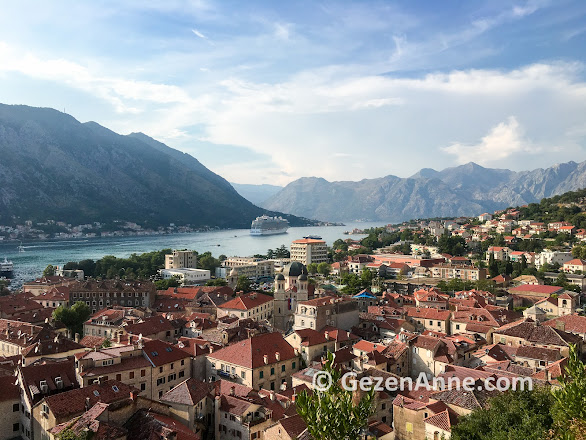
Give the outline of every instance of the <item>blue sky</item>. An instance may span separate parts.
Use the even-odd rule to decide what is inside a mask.
[[[84,122],[92,120],[123,134],[140,131],[194,156],[206,166],[233,182],[283,184],[304,176],[317,176],[332,180],[357,180],[391,174],[406,177],[425,167],[440,169],[473,161],[485,166],[519,170],[550,166],[560,162],[586,160],[586,2],[580,0],[470,1],[263,1],[90,1],[4,2],[0,17],[0,102],[58,108]]]

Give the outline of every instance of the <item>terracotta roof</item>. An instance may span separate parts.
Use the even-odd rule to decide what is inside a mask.
[[[47,394],[42,393],[41,381],[46,382],[48,389],[48,393],[55,393],[61,390],[56,383],[56,378],[60,377],[63,384],[63,389],[71,389],[79,386],[75,372],[75,362],[73,357],[59,360],[48,360],[44,362],[38,362],[34,364],[20,368],[20,373],[22,377],[22,387],[29,401],[34,403]]]
[[[143,351],[145,357],[150,361],[153,366],[161,366],[172,362],[176,362],[186,358],[190,358],[190,354],[169,343],[159,340],[152,340],[144,342]]]
[[[413,343],[413,346],[424,349],[433,351],[441,344],[441,340],[439,338],[431,336],[427,336],[419,335]]]
[[[282,361],[297,358],[293,348],[283,337],[279,332],[260,334],[239,342],[233,344],[212,353],[207,357],[232,363],[249,368],[257,368],[265,365],[264,359],[265,355],[267,359],[267,364],[271,364]],[[276,361],[276,353],[280,354],[280,361]]]
[[[456,406],[470,410],[485,408],[487,403],[490,398],[500,394],[500,392],[495,390],[490,392],[485,390],[479,383],[479,386],[484,389],[478,391],[477,386],[474,386],[472,391],[465,391],[461,389],[450,389],[437,392],[430,395],[431,399],[439,400],[447,404]],[[484,379],[478,379],[482,381]]]
[[[579,336],[556,329],[549,326],[539,325],[530,320],[525,320],[508,326],[504,326],[499,329],[495,330],[495,334],[500,334],[513,337],[521,338],[529,342],[549,345],[566,346],[571,343],[578,343],[581,339]]]
[[[284,418],[279,421],[282,427],[292,439],[297,438],[301,433],[307,429],[307,426],[303,419],[299,415],[295,415],[290,417]]]
[[[550,362],[554,362],[560,359],[561,357],[559,350],[528,346],[523,345],[523,346],[518,347],[516,355],[517,360],[519,357],[537,360],[545,360]]]
[[[312,329],[302,329],[294,331],[301,340],[301,345],[306,346],[313,346],[319,344],[324,344],[328,342],[325,337],[323,333]]]
[[[573,333],[586,334],[586,316],[572,315],[565,315],[560,317],[552,319],[543,323],[543,325],[552,327],[557,328],[561,328],[563,324],[564,331]]]
[[[196,379],[190,378],[179,384],[162,396],[159,400],[165,402],[177,403],[187,405],[196,405],[210,393],[211,385]]]
[[[338,342],[343,342],[351,340],[358,340],[359,338],[358,336],[348,331],[344,330],[331,326],[326,326],[320,331],[325,335],[327,331],[329,339]]]
[[[273,296],[269,296],[261,293],[252,292],[244,295],[241,295],[231,300],[226,302],[217,308],[225,309],[236,310],[250,310],[270,302],[274,300]]]
[[[57,420],[68,418],[83,414],[86,410],[86,403],[92,406],[98,402],[109,403],[121,401],[129,398],[131,392],[137,392],[139,391],[135,388],[118,381],[110,380],[100,384],[95,384],[54,395],[45,398],[45,402]]]
[[[424,319],[445,320],[449,319],[451,312],[448,310],[440,310],[433,308],[412,308],[414,307],[408,309],[407,314],[409,317],[416,318]]]
[[[178,325],[172,321],[165,318],[161,316],[151,316],[153,317],[146,318],[141,322],[126,325],[124,328],[126,332],[136,335],[142,334],[143,336],[154,335],[161,332],[166,331],[172,331],[176,328],[178,328]]]
[[[98,336],[85,335],[82,339],[81,339],[79,343],[84,346],[90,348],[97,348],[101,347],[104,342],[105,342],[106,338]]]
[[[562,287],[545,285],[540,285],[524,284],[519,286],[508,289],[512,293],[520,294],[529,292],[530,293],[546,294],[549,295],[560,292],[563,288]]]
[[[383,344],[379,343],[374,343],[369,341],[363,340],[360,341],[354,344],[352,348],[355,349],[365,352],[369,353],[375,351],[379,352],[379,353],[383,352],[386,348],[387,347]]]
[[[586,260],[578,259],[573,259],[562,264],[565,266],[568,265],[582,266],[586,265]]]
[[[16,383],[16,378],[12,375],[0,377],[0,390],[3,390],[0,393],[0,402],[11,401],[20,401],[20,387]]]
[[[424,422],[440,429],[444,431],[451,432],[451,427],[457,423],[458,415],[452,410],[448,408],[440,413],[427,417]]]
[[[192,432],[187,426],[168,416],[161,415],[146,409],[140,409],[126,422],[124,426],[128,431],[128,439],[137,440],[151,440],[173,438],[177,440],[200,440],[200,436]]]

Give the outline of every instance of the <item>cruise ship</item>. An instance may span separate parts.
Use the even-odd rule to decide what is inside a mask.
[[[12,261],[8,261],[5,257],[4,262],[0,261],[0,277],[2,277],[11,278],[13,274],[13,265]]]
[[[285,233],[287,232],[289,225],[288,221],[280,217],[272,217],[264,215],[256,218],[252,223],[250,233],[251,235],[256,236],[271,235]]]

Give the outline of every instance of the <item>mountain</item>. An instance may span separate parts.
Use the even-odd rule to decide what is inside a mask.
[[[120,135],[94,122],[82,123],[68,115],[52,109],[4,105],[0,104],[0,224],[22,223],[26,220],[43,221],[50,219],[75,224],[101,222],[128,221],[151,227],[163,226],[172,223],[180,225],[248,228],[254,218],[265,213],[274,214],[254,205],[239,195],[229,182],[212,172],[191,156],[169,147],[143,134]],[[306,224],[307,220],[287,215],[292,225]]]
[[[284,188],[282,186],[278,186],[266,184],[255,185],[253,184],[244,184],[230,183],[238,193],[246,199],[255,204],[259,206],[269,198]]]
[[[267,209],[278,210],[298,215],[332,221],[370,220],[374,221],[397,222],[415,218],[423,218],[470,215],[538,201],[543,198],[586,187],[586,163],[567,162],[545,169],[517,172],[501,169],[490,169],[471,163],[438,171],[427,168],[406,179],[394,176],[372,179],[330,182],[320,178],[301,178],[291,183],[261,205]]]

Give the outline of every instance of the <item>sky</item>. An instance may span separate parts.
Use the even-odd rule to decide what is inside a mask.
[[[359,180],[392,174],[406,178],[422,168],[444,169],[473,161],[487,167],[526,170],[586,159],[586,4],[583,0],[343,1],[298,0],[282,1],[142,0],[106,1],[50,1],[4,2],[0,11],[0,102],[55,108],[70,114],[82,122],[95,121],[121,134],[142,132],[189,154],[231,182],[284,185],[301,177],[315,176],[331,180]]]

